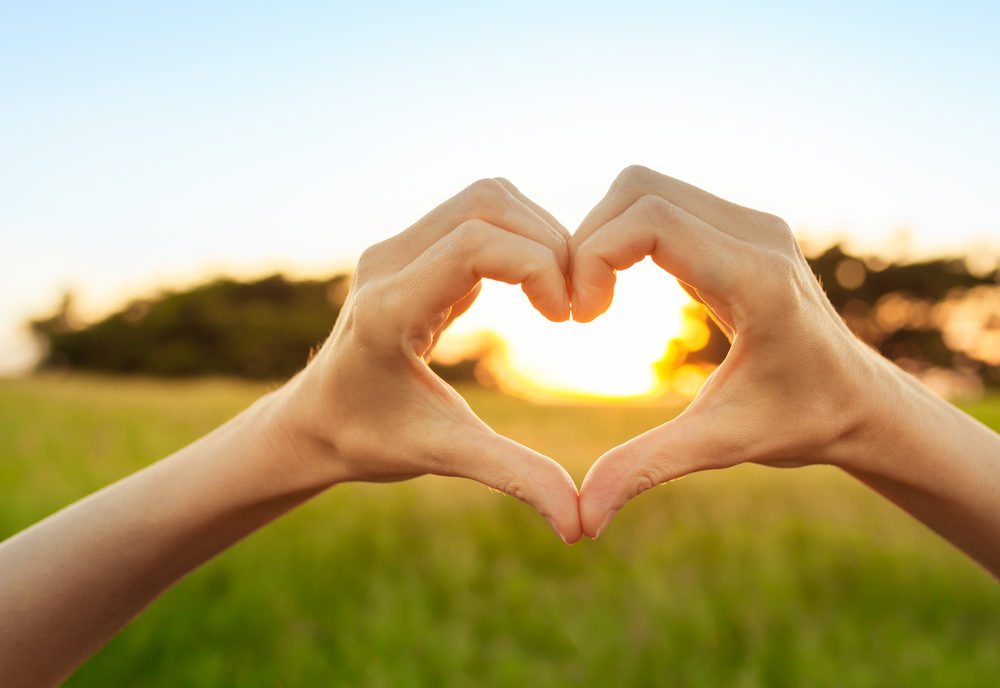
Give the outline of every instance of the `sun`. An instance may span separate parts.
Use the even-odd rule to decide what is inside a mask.
[[[448,356],[482,342],[483,333],[490,333],[502,342],[502,350],[489,362],[503,389],[530,397],[559,395],[610,398],[624,398],[650,395],[662,386],[653,363],[663,358],[670,340],[682,334],[683,308],[692,302],[671,277],[647,259],[619,275],[614,301],[607,313],[591,323],[551,323],[535,311],[517,287],[487,282],[476,304],[443,337],[440,345],[443,355]]]

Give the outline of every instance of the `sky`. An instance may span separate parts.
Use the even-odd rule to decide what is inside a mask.
[[[347,267],[366,246],[394,234],[478,178],[503,175],[573,229],[624,166],[638,162],[745,205],[781,215],[803,237],[822,242],[843,238],[860,250],[882,250],[904,227],[914,254],[974,252],[990,256],[1000,247],[1000,3],[757,2],[477,3],[0,2],[0,373],[13,373],[31,363],[24,320],[51,311],[67,289],[73,290],[85,315],[96,317],[134,297],[223,274],[250,277],[281,269],[294,275],[316,275]],[[457,336],[490,327],[507,340],[512,363],[528,377],[555,377],[548,384],[616,394],[640,393],[652,383],[650,366],[679,325],[683,295],[666,275],[646,265],[621,276],[622,287],[610,314],[589,326],[548,326],[514,287],[492,286],[457,327]],[[631,370],[607,370],[600,384],[577,375],[582,360],[632,360]]]

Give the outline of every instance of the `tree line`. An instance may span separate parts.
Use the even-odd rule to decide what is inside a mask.
[[[995,269],[984,274],[973,272],[964,258],[942,258],[910,262],[890,263],[879,258],[849,255],[842,245],[836,245],[807,260],[834,307],[854,333],[886,357],[917,376],[935,371],[949,371],[977,380],[985,387],[1000,386],[1000,272]],[[671,368],[687,363],[710,368],[722,362],[729,350],[729,341],[701,307],[691,310],[691,317],[700,319],[708,327],[708,336],[698,348],[686,348],[682,339],[672,341],[661,364],[661,372],[667,377]]]
[[[169,377],[215,375],[277,380],[289,378],[304,366],[312,350],[326,339],[339,313],[351,276],[342,273],[325,280],[292,281],[279,274],[249,283],[223,278],[185,291],[173,291],[137,301],[98,322],[80,325],[74,319],[69,296],[56,315],[31,322],[34,331],[45,343],[47,352],[41,367],[119,374],[137,374]],[[948,370],[975,377],[986,386],[1000,386],[1000,272],[973,273],[963,259],[940,259],[891,264],[877,258],[851,255],[839,244],[808,260],[835,308],[857,335],[887,357],[911,371]],[[711,367],[723,361],[730,344],[704,311],[690,308],[687,316],[704,323],[709,333],[693,342],[680,338],[669,342],[659,368],[665,376],[680,365]],[[437,372],[450,381],[475,381],[480,354],[451,366],[434,365]]]

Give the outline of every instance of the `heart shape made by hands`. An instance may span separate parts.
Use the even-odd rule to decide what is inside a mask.
[[[693,472],[752,462],[786,466],[829,461],[822,451],[831,436],[845,430],[836,424],[845,401],[858,393],[849,387],[861,348],[823,294],[787,224],[779,218],[734,204],[672,178],[638,166],[625,169],[571,236],[554,217],[503,179],[479,181],[398,235],[368,249],[360,259],[350,292],[331,337],[317,356],[324,402],[341,421],[331,442],[338,456],[334,480],[393,481],[427,473],[469,477],[534,505],[566,542],[599,535],[626,501],[649,488]],[[611,305],[617,273],[648,257],[674,277],[692,298],[703,305],[733,344],[729,353],[682,415],[607,452],[592,465],[579,491],[566,471],[554,461],[490,430],[451,387],[431,372],[424,362],[442,332],[475,301],[483,277],[520,285],[534,307],[551,320],[593,320]]]

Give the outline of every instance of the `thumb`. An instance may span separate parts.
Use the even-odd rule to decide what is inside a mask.
[[[534,507],[549,523],[558,536],[567,544],[575,544],[582,536],[579,513],[578,491],[574,482],[565,469],[555,461],[516,442],[485,428],[475,433],[462,433],[462,439],[452,436],[449,452],[454,458],[450,463],[449,474],[472,479],[492,488],[510,495]]]
[[[653,487],[701,470],[718,467],[729,453],[725,448],[725,442],[707,422],[696,414],[683,414],[676,419],[636,437],[604,454],[591,467],[582,484],[579,501],[581,526],[584,534],[595,539],[605,530],[616,513],[631,499]]]

